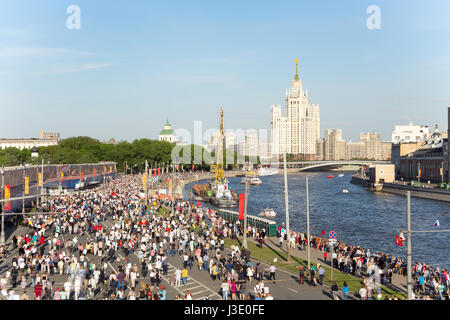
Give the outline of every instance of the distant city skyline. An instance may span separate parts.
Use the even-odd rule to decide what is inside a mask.
[[[88,1],[3,1],[0,16],[0,103],[1,116],[0,138],[37,138],[40,130],[60,132],[61,138],[88,136],[104,141],[113,138],[117,141],[147,138],[157,140],[167,118],[175,129],[183,128],[193,132],[194,121],[202,119],[204,130],[218,127],[219,108],[223,106],[225,129],[270,129],[270,105],[284,105],[284,94],[295,74],[295,59],[299,58],[299,75],[312,100],[320,105],[320,134],[322,138],[326,129],[341,128],[343,140],[358,141],[361,132],[378,132],[383,140],[389,141],[395,125],[407,125],[410,121],[433,128],[437,121],[441,131],[447,131],[447,108],[450,104],[450,43],[444,39],[450,39],[450,2],[444,0],[427,3],[416,1],[356,1],[343,3],[334,1],[236,2],[217,3],[206,1],[167,3],[143,1],[124,2]],[[369,30],[366,25],[368,7],[374,3],[381,9],[381,30]],[[81,28],[75,31],[67,28],[67,9],[72,4],[79,6],[81,14]]]

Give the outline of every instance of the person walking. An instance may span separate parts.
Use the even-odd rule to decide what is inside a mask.
[[[35,299],[37,300],[41,300],[42,290],[42,284],[41,286],[40,282],[37,282],[34,289]]]
[[[275,284],[276,277],[275,279],[276,266],[275,268],[274,264],[270,264],[272,265],[269,268],[270,275],[269,276],[269,280],[273,280],[271,279],[273,278]]]
[[[225,278],[223,282],[221,285],[222,294],[222,298],[223,300],[227,300],[228,298],[228,293],[230,288],[229,287],[228,281]]]
[[[339,295],[339,289],[335,281],[331,287],[331,291],[333,298],[333,300],[339,300],[338,293]]]
[[[359,291],[360,299],[361,300],[367,300],[367,289],[363,286],[362,285]]]
[[[180,287],[181,283],[182,272],[178,267],[175,272],[175,278],[176,276],[175,285],[178,287]]]
[[[344,281],[342,291],[343,296],[343,300],[348,300],[349,290],[349,288],[346,282],[347,281]]]
[[[187,266],[183,268],[182,273],[182,280],[184,285],[188,284],[187,283],[188,271],[186,267],[187,267]]]
[[[302,286],[304,283],[305,275],[305,271],[303,267],[304,266],[300,266],[299,271],[299,282]]]
[[[324,268],[320,265],[318,268],[319,280],[320,285],[323,285],[323,281],[325,273],[325,272]]]

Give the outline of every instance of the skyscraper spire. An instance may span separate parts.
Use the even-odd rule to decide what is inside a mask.
[[[299,61],[297,57],[295,61],[296,61],[296,71],[295,80],[300,80],[298,74],[298,61]]]

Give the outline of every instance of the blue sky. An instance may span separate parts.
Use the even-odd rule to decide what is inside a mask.
[[[342,128],[344,139],[358,140],[360,132],[380,132],[383,140],[389,140],[395,124],[406,124],[410,121],[434,127],[436,120],[443,131],[447,129],[447,110],[450,100],[450,1],[383,1],[379,0],[311,1],[101,1],[63,0],[43,1],[0,1],[0,138],[38,137],[40,129],[60,132],[63,137],[86,135],[101,139],[132,140],[138,138],[156,138],[167,117],[174,127],[193,130],[194,120],[203,120],[203,129],[217,127],[220,105],[224,108],[226,128],[234,129],[243,128],[270,129],[270,104],[284,104],[284,95],[295,73],[295,58],[299,59],[299,72],[312,103],[320,104],[321,136],[327,128]],[[381,8],[381,30],[370,30],[366,28],[367,7],[374,4]],[[69,30],[66,25],[68,5],[78,5],[81,10],[81,30]]]

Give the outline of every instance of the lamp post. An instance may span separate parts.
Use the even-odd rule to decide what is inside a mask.
[[[284,189],[285,195],[285,201],[286,221],[287,243],[287,262],[291,262],[290,249],[290,236],[289,217],[289,211],[288,192],[287,174],[286,161],[286,153],[284,153],[284,177],[285,191]]]
[[[307,255],[308,267],[308,271],[310,268],[310,232],[309,213],[309,184],[308,177],[306,177],[306,198],[307,216]]]
[[[0,241],[0,245],[4,245],[5,244],[5,240],[4,223],[4,202],[2,201],[2,207],[1,226],[1,230]],[[2,165],[1,173],[2,187],[1,193],[2,195],[2,199],[3,201],[4,199],[4,188],[5,190],[4,183],[4,166]]]
[[[246,170],[245,175],[245,190],[244,209],[244,218],[243,243],[243,247],[246,249],[248,249],[247,240],[247,235],[246,231],[247,227],[247,208],[248,200],[249,188],[248,177],[248,173]]]

